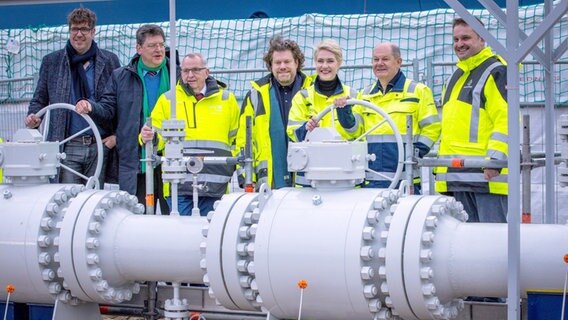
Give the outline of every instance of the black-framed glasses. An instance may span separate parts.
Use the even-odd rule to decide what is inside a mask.
[[[70,30],[71,33],[74,34],[78,34],[80,32],[82,34],[86,34],[90,32],[94,28],[84,27],[71,27]]]
[[[204,70],[208,68],[204,67],[200,67],[200,68],[182,69],[182,73],[185,74],[189,74],[190,72],[194,74],[199,74]]]

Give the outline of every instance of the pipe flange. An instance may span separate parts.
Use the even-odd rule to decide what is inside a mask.
[[[455,318],[463,308],[463,301],[459,299],[453,299],[444,303],[437,294],[434,282],[436,276],[433,270],[432,262],[434,258],[432,254],[436,241],[436,230],[443,219],[450,219],[454,218],[463,222],[468,219],[462,205],[453,198],[444,196],[422,198],[413,211],[408,224],[404,248],[405,256],[403,267],[405,275],[405,282],[408,301],[411,307],[413,315],[418,318],[449,319]],[[413,277],[409,274],[420,275],[419,277]],[[411,259],[416,255],[420,259]]]
[[[120,219],[123,215],[144,212],[144,207],[138,203],[137,198],[123,191],[107,191],[87,190],[79,195],[77,203],[73,202],[67,209],[67,216],[63,222],[62,237],[66,246],[61,248],[62,269],[61,273],[64,278],[65,288],[69,290],[72,296],[87,301],[96,301],[102,303],[119,303],[131,300],[133,295],[138,293],[140,289],[139,284],[133,281],[125,281],[121,279],[105,279],[105,268],[111,269],[116,267],[104,259],[107,248],[102,248],[105,243],[103,236],[111,231],[105,229],[105,225],[112,227],[117,224],[106,222],[114,218]],[[72,246],[67,243],[84,243],[84,247],[76,245]]]
[[[254,265],[253,261],[254,249],[254,239],[256,232],[256,224],[260,215],[262,205],[258,194],[248,193],[235,193],[223,196],[223,201],[215,203],[214,210],[208,214],[209,225],[203,226],[202,233],[206,240],[200,244],[202,258],[200,265],[205,274],[203,278],[204,283],[209,286],[208,295],[219,304],[231,309],[256,310],[260,308],[253,304],[259,294],[254,277]],[[228,252],[235,252],[235,255],[220,255],[219,252]]]
[[[107,194],[99,200],[98,204],[92,212],[87,228],[87,234],[85,243],[87,247],[86,253],[83,258],[88,270],[88,275],[91,285],[104,300],[113,303],[120,303],[131,300],[133,295],[138,293],[140,289],[139,284],[135,282],[127,282],[119,285],[115,284],[111,284],[111,280],[104,277],[100,259],[99,251],[100,247],[96,244],[99,234],[103,232],[103,228],[108,215],[112,213],[114,207],[122,207],[136,214],[140,214],[144,212],[144,207],[136,201],[136,204],[133,200],[133,196],[124,191],[115,191]]]
[[[363,293],[368,302],[369,310],[377,319],[390,319],[391,312],[384,299],[388,297],[388,287],[386,283],[386,268],[385,264],[386,252],[386,242],[392,214],[391,208],[394,206],[398,199],[398,194],[393,190],[385,190],[373,200],[373,208],[367,212],[366,224],[363,228],[360,256],[361,260],[361,279],[363,283]]]
[[[60,227],[65,211],[68,206],[71,199],[75,197],[81,190],[81,186],[77,185],[67,185],[55,192],[45,208],[41,218],[37,241],[38,255],[38,261],[41,271],[41,275],[49,293],[55,297],[63,290],[64,286],[63,278],[59,276],[58,271],[60,267],[58,250],[59,244]]]

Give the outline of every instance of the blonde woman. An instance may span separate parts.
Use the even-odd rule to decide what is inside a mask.
[[[334,103],[336,99],[344,99],[347,97],[356,97],[356,91],[345,85],[341,82],[337,74],[343,61],[342,49],[335,40],[327,39],[317,45],[315,49],[314,59],[317,75],[312,85],[302,90],[295,95],[292,102],[287,129],[287,134],[292,141],[301,141],[305,139],[306,134],[318,126],[325,127],[330,127],[334,126],[344,139],[353,139],[360,134],[361,126],[360,117],[353,113],[350,105],[339,108],[334,110],[337,121],[333,125],[331,113],[326,114],[318,123],[312,118],[328,106]]]

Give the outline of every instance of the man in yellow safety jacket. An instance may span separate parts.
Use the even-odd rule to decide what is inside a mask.
[[[232,156],[238,127],[239,115],[239,107],[234,95],[226,90],[226,85],[210,76],[205,59],[199,53],[190,53],[183,59],[181,68],[182,80],[176,85],[176,118],[185,121],[185,139],[184,146],[201,150],[214,151],[201,156]],[[234,170],[234,166],[225,164],[206,164],[203,169],[198,175],[198,183],[206,187],[199,190],[198,206],[202,216],[206,216],[213,208],[214,202],[220,199],[226,192]],[[151,114],[152,126],[158,130],[162,129],[162,121],[170,119],[170,101],[167,93],[160,95]],[[187,181],[179,186],[178,195],[178,206],[180,215],[190,215],[193,204],[192,194],[193,190],[191,181]],[[154,139],[153,129],[145,125],[141,131],[141,140],[145,143]],[[170,207],[172,203],[169,194],[169,186],[165,185],[164,193]],[[164,149],[164,142],[158,134],[157,144],[158,150]]]
[[[305,59],[303,54],[296,42],[276,36],[271,41],[267,52],[264,57],[264,61],[270,73],[262,78],[251,82],[252,89],[248,92],[243,102],[241,110],[240,123],[237,140],[237,149],[244,148],[246,136],[246,117],[250,116],[252,121],[253,169],[252,181],[256,183],[257,189],[262,183],[266,183],[273,189],[292,186],[293,178],[287,167],[287,156],[288,138],[286,134],[286,127],[293,97],[299,91],[307,87],[312,83],[312,79],[301,71]],[[240,185],[244,183],[244,168],[238,168]]]
[[[369,101],[381,108],[393,119],[397,128],[403,137],[406,133],[406,116],[411,114],[413,122],[412,132],[414,156],[421,157],[428,153],[439,137],[441,128],[440,121],[431,90],[425,85],[406,78],[400,68],[402,64],[401,51],[397,45],[392,43],[377,44],[373,51],[373,71],[378,80],[363,90],[359,95],[359,99]],[[385,188],[389,186],[392,181],[387,178],[393,178],[398,164],[398,150],[393,129],[387,122],[375,128],[366,138],[369,152],[376,155],[376,160],[369,163],[369,167],[372,171],[367,172],[364,187]],[[383,117],[375,111],[358,105],[355,110],[362,115],[365,131],[369,130],[375,125],[383,121]],[[414,192],[418,194],[421,192],[419,170],[414,171]]]
[[[449,79],[442,94],[442,127],[439,158],[451,158],[508,160],[508,107],[506,97],[506,67],[500,57],[492,53],[491,49],[485,46],[485,42],[463,19],[459,18],[453,21],[454,50],[458,58],[457,69]],[[436,172],[436,191],[453,196],[463,204],[471,222],[506,222],[507,202],[507,169],[483,168],[457,168],[437,167]]]

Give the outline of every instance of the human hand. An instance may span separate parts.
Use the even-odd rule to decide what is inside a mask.
[[[153,140],[154,136],[154,132],[152,128],[146,125],[144,125],[141,130],[141,138],[144,144],[145,143],[146,143]]]
[[[500,173],[500,171],[496,169],[485,168],[484,171],[484,178],[488,181],[489,181],[493,178],[498,176]]]
[[[92,106],[88,100],[81,100],[77,102],[76,106],[75,111],[80,114],[87,114],[92,111]]]
[[[340,97],[335,99],[334,101],[334,105],[338,108],[342,108],[346,105],[346,101],[351,98],[348,96],[343,96],[345,97]]]
[[[24,121],[27,128],[35,128],[39,127],[42,121],[42,119],[38,117],[34,114],[32,113],[25,117]]]
[[[309,119],[305,126],[308,131],[310,132],[316,128],[317,127],[319,127],[319,123],[320,122],[316,121],[313,117]]]
[[[116,145],[116,135],[112,135],[103,139],[102,142],[108,149],[113,149]]]

